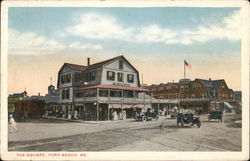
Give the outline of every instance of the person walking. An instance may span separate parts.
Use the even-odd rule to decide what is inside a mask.
[[[12,114],[11,116],[10,114],[10,118],[9,123],[11,127],[11,132],[15,132],[13,131],[18,132],[17,125],[17,124],[14,119]]]

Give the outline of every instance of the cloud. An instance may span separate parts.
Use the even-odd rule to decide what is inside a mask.
[[[17,54],[26,55],[39,53],[48,54],[54,53],[62,50],[65,49],[65,45],[54,40],[49,39],[32,32],[20,32],[16,30],[9,28],[8,33],[9,31],[8,42],[8,47],[11,54]]]
[[[76,36],[80,36],[93,39],[98,39],[102,40],[107,39],[123,39],[129,41],[131,37],[133,32],[133,28],[126,28],[121,25],[119,25],[114,17],[101,15],[96,13],[90,13],[80,16],[80,18],[76,21],[80,21],[79,22],[78,24],[67,29],[67,32],[71,34]]]
[[[137,27],[133,26],[127,27],[119,23],[115,17],[104,15],[97,13],[89,13],[81,15],[79,19],[76,18],[75,20],[80,22],[75,25],[68,28],[66,32],[71,35],[87,38],[101,40],[119,40],[131,42],[136,43],[153,43],[176,44],[189,45],[195,43],[202,43],[218,39],[223,39],[231,41],[239,41],[241,36],[240,32],[241,20],[240,11],[236,11],[227,17],[224,17],[220,23],[214,24],[202,24],[191,30],[190,29],[176,30],[165,27],[160,26],[157,24],[152,24],[147,26]]]
[[[70,44],[69,47],[69,48],[78,49],[88,49],[99,50],[103,48],[101,45],[93,44],[87,43],[89,44],[82,44],[79,42],[74,42]]]
[[[66,49],[76,49],[83,50],[88,49],[99,50],[103,48],[101,45],[86,43],[88,44],[84,44],[79,42],[74,42],[68,45],[69,44],[62,43],[55,40],[50,39],[43,36],[41,36],[33,32],[20,32],[14,29],[10,28],[9,27],[8,46],[10,54],[16,55],[16,54],[20,55],[24,55],[45,54],[54,54]]]

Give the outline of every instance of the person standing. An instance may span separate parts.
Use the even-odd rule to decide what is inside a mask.
[[[14,132],[12,131],[18,132],[17,125],[17,124],[14,119],[12,114],[11,116],[10,114],[10,118],[9,123],[11,127],[11,132]]]

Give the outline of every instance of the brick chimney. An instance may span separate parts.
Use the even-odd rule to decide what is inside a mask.
[[[211,82],[211,78],[209,78],[209,82]]]
[[[90,58],[88,56],[87,61],[87,66],[91,65],[90,64]]]

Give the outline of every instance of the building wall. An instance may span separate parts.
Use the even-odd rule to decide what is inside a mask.
[[[110,85],[125,85],[129,86],[138,87],[138,77],[137,73],[130,65],[125,62],[127,61],[123,61],[124,63],[123,69],[119,69],[119,60],[117,60],[103,67],[102,74],[101,78],[102,76],[101,84]],[[115,79],[114,81],[108,80],[107,79],[107,71],[111,71],[115,72]],[[127,74],[133,74],[134,76],[134,82],[132,83],[127,82]],[[118,71],[119,73],[123,73],[123,82],[119,82],[117,79],[117,75]]]
[[[209,96],[209,94],[206,88],[200,81],[196,79],[196,81],[195,79],[192,83],[192,91],[194,98],[208,98]],[[195,89],[195,85],[199,85],[200,87],[200,89],[196,89],[195,91],[194,87]]]
[[[221,85],[218,90],[218,99],[221,100],[226,100],[230,99],[230,90],[227,86],[225,82],[223,81],[221,84]]]
[[[16,102],[15,105],[15,112],[16,112],[20,113],[25,114],[25,113],[29,115],[40,115],[44,114],[44,111],[45,105],[44,101],[32,100],[24,100],[26,101]]]

